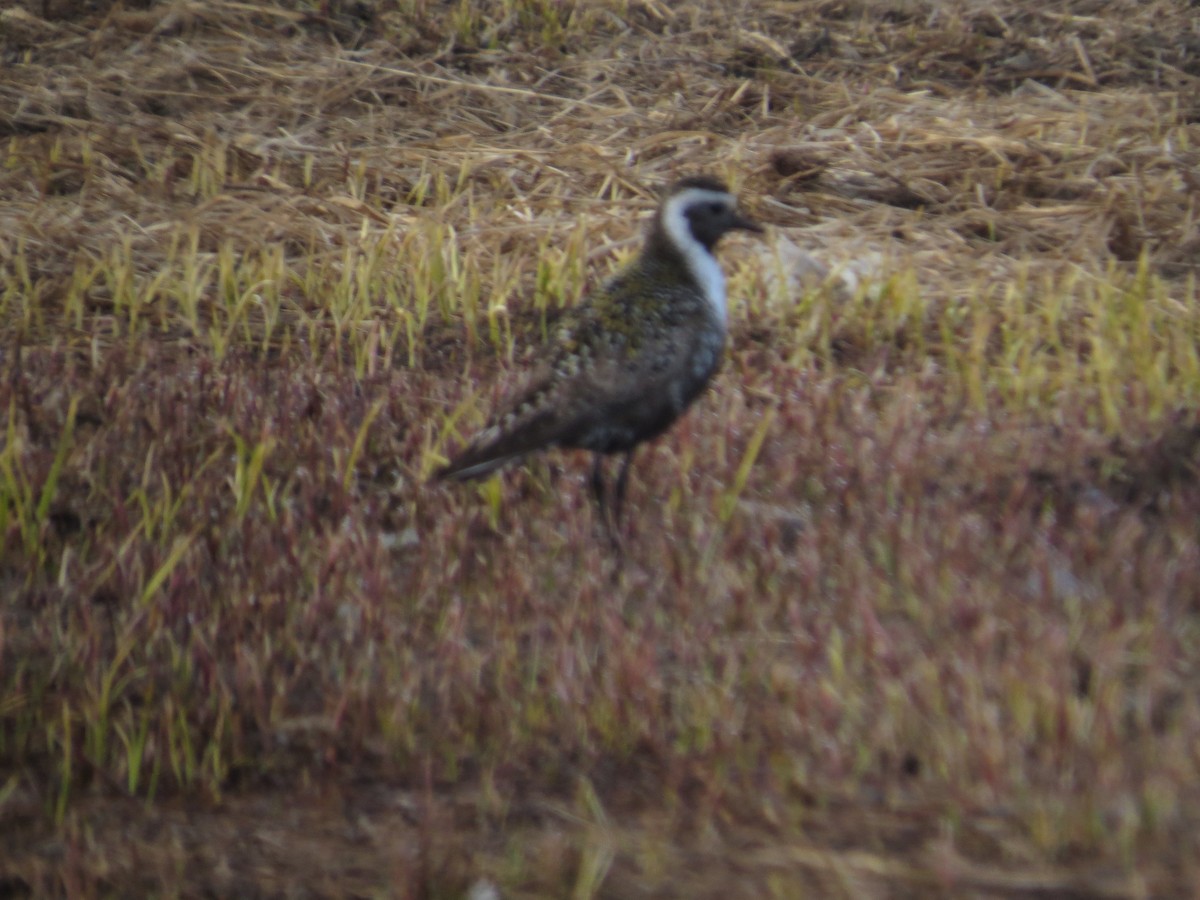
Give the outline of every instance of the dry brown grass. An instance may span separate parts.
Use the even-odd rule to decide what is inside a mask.
[[[510,897],[1186,896],[1198,888],[1200,556],[1197,551],[1200,321],[1196,292],[1200,25],[1186,2],[815,1],[670,4],[659,0],[120,4],[28,0],[0,11],[0,533],[0,894],[23,895],[278,895],[456,897],[483,883]],[[714,390],[675,431],[639,456],[625,565],[605,552],[573,457],[555,453],[475,489],[424,485],[443,452],[527,366],[547,321],[631,252],[660,185],[697,170],[727,177],[772,236],[723,248],[735,305],[730,359]]]

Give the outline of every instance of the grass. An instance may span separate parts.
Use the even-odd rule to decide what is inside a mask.
[[[0,885],[16,896],[283,894],[458,897],[493,886],[503,896],[1184,896],[1197,881],[1197,401],[1199,397],[1192,22],[1177,4],[1093,4],[1060,13],[1015,0],[975,11],[948,4],[561,3],[474,2],[78,8],[31,3],[0,13],[0,47],[7,61],[0,180],[0,533]],[[427,476],[533,364],[537,345],[561,310],[632,254],[659,185],[696,170],[725,176],[771,234],[722,247],[732,303],[729,358],[711,393],[634,464],[624,562],[613,559],[589,505],[584,460],[553,452],[477,486],[428,486]]]

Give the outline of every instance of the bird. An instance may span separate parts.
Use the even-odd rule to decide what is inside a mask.
[[[736,199],[722,181],[710,175],[693,175],[674,182],[666,191],[651,222],[640,255],[561,317],[532,377],[508,401],[501,404],[485,426],[433,476],[438,481],[478,478],[536,451],[554,446],[591,451],[594,457],[589,484],[605,530],[615,545],[634,449],[666,431],[704,390],[721,364],[727,332],[726,279],[713,251],[721,237],[734,230],[762,233],[763,227],[739,212]],[[605,459],[614,455],[623,456],[611,501],[611,519],[606,507]]]

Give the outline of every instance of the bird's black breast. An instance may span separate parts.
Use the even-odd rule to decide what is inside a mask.
[[[653,349],[661,352],[630,363],[631,383],[588,407],[587,413],[581,416],[575,428],[560,441],[561,445],[605,453],[627,452],[643,442],[658,436],[676,421],[705,388],[719,367],[724,343],[724,330],[716,323],[682,333],[674,332],[671,340]]]

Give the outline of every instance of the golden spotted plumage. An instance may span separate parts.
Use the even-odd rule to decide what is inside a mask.
[[[667,429],[703,389],[719,366],[725,338],[724,282],[711,252],[720,236],[732,229],[762,230],[736,212],[734,201],[722,184],[708,177],[682,180],[672,188],[655,219],[641,255],[562,318],[555,329],[540,367],[523,387],[437,476],[458,479],[480,476],[509,461],[550,445],[587,449],[598,455],[592,482],[603,513],[604,489],[600,454],[625,453],[627,458],[619,479],[614,512],[618,513],[630,456],[636,446]]]

